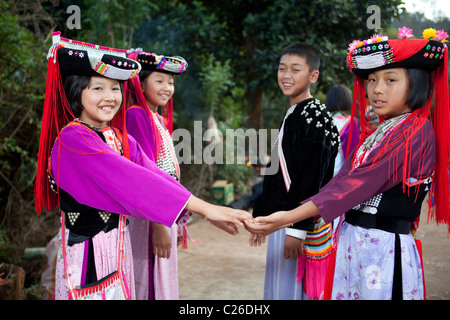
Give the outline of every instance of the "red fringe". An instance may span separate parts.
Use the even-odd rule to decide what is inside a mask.
[[[444,60],[440,67],[434,72],[435,94],[434,123],[434,128],[436,143],[436,155],[435,174],[432,186],[432,197],[430,194],[429,209],[429,219],[435,219],[438,225],[442,223],[447,224],[448,231],[450,234],[450,215],[449,186],[450,156],[450,130],[449,126],[450,122],[449,99],[448,78],[448,46],[445,51]],[[432,204],[436,204],[433,209]]]
[[[173,97],[171,97],[171,98],[163,109],[163,117],[164,117],[166,121],[166,125],[169,131],[170,135],[172,135],[173,131]]]
[[[334,279],[335,266],[336,254],[336,246],[333,246],[331,252],[329,259],[328,267],[325,280],[324,291],[324,295],[323,300],[331,300],[332,296],[332,291]]]
[[[52,210],[56,208],[57,202],[57,195],[51,190],[48,175],[49,157],[55,141],[58,136],[60,131],[68,122],[74,118],[72,111],[69,106],[65,95],[60,73],[57,52],[56,48],[52,48],[53,56],[49,58],[46,85],[46,90],[41,127],[37,166],[37,171],[34,191],[35,205],[35,209],[38,215],[45,209]]]
[[[417,249],[418,249],[419,254],[421,261],[422,271],[422,275],[424,291],[424,300],[428,299],[427,298],[426,291],[425,279],[424,270],[423,262],[422,249],[422,244],[420,240],[416,239],[415,240]]]

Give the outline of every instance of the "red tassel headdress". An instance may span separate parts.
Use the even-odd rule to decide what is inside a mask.
[[[52,37],[52,45],[47,56],[48,64],[45,99],[42,120],[34,195],[36,212],[40,214],[44,209],[51,210],[55,209],[57,204],[57,194],[50,190],[50,185],[48,175],[49,158],[55,141],[63,127],[75,118],[67,100],[64,90],[64,79],[70,75],[82,75],[101,76],[122,81],[134,78],[140,71],[141,65],[137,62],[126,57],[126,50],[116,49],[68,39],[60,37],[61,32],[53,32]],[[110,125],[117,126],[117,119],[121,118],[123,134],[123,145],[125,156],[129,156],[129,152],[125,121],[125,107],[119,113],[120,117],[115,117]]]
[[[427,103],[413,112],[410,117],[414,122],[406,136],[411,138],[414,133],[420,130],[426,119],[430,120],[433,126],[436,146],[436,157],[433,180],[430,190],[429,203],[429,219],[434,219],[437,224],[445,223],[450,233],[450,202],[449,198],[450,156],[450,121],[448,75],[448,48],[445,42],[448,34],[442,30],[427,29],[423,33],[423,39],[413,39],[412,30],[405,27],[398,29],[399,40],[389,40],[386,36],[375,35],[370,39],[362,41],[356,40],[350,44],[346,62],[351,72],[355,75],[353,96],[352,117],[358,116],[360,121],[360,145],[375,129],[371,125],[372,119],[368,112],[368,102],[366,96],[366,80],[369,74],[376,70],[391,68],[419,68],[427,70],[431,74],[433,91]],[[409,154],[404,154],[403,180],[407,179]],[[384,117],[379,117],[378,122],[384,121]]]

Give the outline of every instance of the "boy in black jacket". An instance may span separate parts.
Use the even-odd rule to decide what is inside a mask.
[[[270,214],[282,210],[290,210],[297,207],[301,201],[317,193],[333,176],[334,162],[339,146],[339,134],[332,120],[324,105],[310,95],[310,87],[318,80],[319,74],[320,57],[316,48],[304,43],[295,43],[282,50],[278,71],[278,83],[284,94],[290,98],[291,104],[282,122],[277,142],[272,150],[272,162],[278,159],[279,169],[274,175],[265,175],[262,194],[256,200],[253,212],[254,217]],[[288,300],[305,298],[305,294],[310,299],[318,299],[324,288],[321,284],[325,277],[327,263],[324,257],[328,255],[331,244],[331,228],[320,219],[316,220],[311,219],[297,223],[288,228],[280,230],[268,237],[264,299]],[[250,245],[257,245],[256,236],[250,235]],[[320,283],[319,287],[310,283]],[[320,242],[320,247],[314,244]]]

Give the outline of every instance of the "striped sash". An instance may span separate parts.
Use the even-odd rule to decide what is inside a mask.
[[[287,118],[295,109],[297,105],[295,104],[288,109],[284,118],[283,121],[278,137],[278,151],[280,167],[281,171],[282,171],[283,177],[287,191],[289,191],[291,183],[291,181],[287,167],[286,161],[284,155],[282,145],[283,136],[284,132],[284,125]]]
[[[325,224],[322,218],[316,224],[314,232],[308,232],[305,240],[306,256],[311,259],[315,259],[319,260],[325,258],[330,254],[332,246],[331,235],[331,224]]]

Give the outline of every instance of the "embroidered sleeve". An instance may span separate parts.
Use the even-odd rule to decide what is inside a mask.
[[[316,205],[325,221],[330,222],[335,218],[343,214],[354,207],[392,188],[402,182],[403,156],[393,156],[388,152],[381,156],[374,150],[369,156],[365,162],[352,171],[350,171],[352,156],[348,158],[340,172],[316,195],[304,201],[305,202],[311,200]],[[423,129],[418,132],[413,138],[411,149],[411,160],[410,177],[414,177],[420,180],[431,175],[433,170],[435,153],[433,132],[430,123],[427,122]],[[403,140],[398,140],[398,154],[402,155],[404,148]],[[425,149],[420,149],[418,146],[422,145],[422,139],[426,140]],[[423,174],[420,178],[417,175],[419,171]],[[396,133],[397,135],[401,135],[401,131]]]

